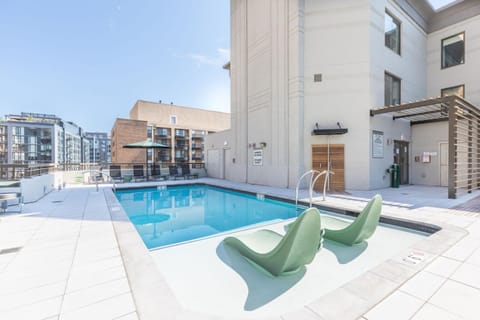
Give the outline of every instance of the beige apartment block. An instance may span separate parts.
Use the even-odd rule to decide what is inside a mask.
[[[191,163],[195,165],[203,166],[204,161],[205,137],[209,134],[230,128],[230,114],[227,113],[161,103],[138,100],[130,111],[130,119],[117,119],[112,130],[112,162],[122,163],[135,162],[146,162],[148,157],[148,163]],[[124,149],[122,145],[148,139],[167,146],[167,148],[148,150]]]

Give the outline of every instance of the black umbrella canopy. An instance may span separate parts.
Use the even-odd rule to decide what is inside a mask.
[[[154,143],[151,139],[147,139],[147,140],[140,141],[128,144],[123,146],[123,148],[147,148],[145,149],[152,148],[168,148],[168,146],[167,145],[155,142]]]

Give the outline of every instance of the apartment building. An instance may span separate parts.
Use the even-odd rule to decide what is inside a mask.
[[[180,163],[184,162],[203,165],[204,161],[205,138],[209,134],[229,128],[230,124],[230,114],[226,113],[195,108],[138,100],[131,109],[129,119],[117,119],[112,129],[111,135],[112,143],[112,162],[120,163],[139,162],[145,163],[147,161],[151,163],[163,162]],[[122,148],[125,144],[150,139],[155,142],[163,144],[167,148],[142,150]]]
[[[480,2],[472,0],[454,1],[439,9],[427,0],[372,0],[368,1],[302,0],[236,0],[231,2],[231,101],[232,125],[230,129],[207,137],[207,168],[209,175],[234,181],[294,188],[302,174],[310,169],[334,171],[330,183],[331,189],[374,189],[390,186],[389,167],[394,163],[400,164],[401,184],[447,185],[458,189],[460,175],[464,175],[470,189],[479,186],[478,147],[477,118],[480,101]],[[464,146],[459,145],[462,133],[456,127],[466,122],[467,139]],[[461,120],[457,109],[467,113],[470,118]],[[459,173],[464,156],[465,172]],[[460,98],[429,98],[453,95]],[[462,148],[468,150],[460,156]]]
[[[84,148],[88,143],[83,136],[83,129],[75,123],[69,121],[65,121],[54,115],[22,112],[20,115],[6,115],[0,125],[0,163],[19,164],[64,163],[80,163],[89,158],[88,148]]]
[[[85,132],[85,138],[89,143],[89,162],[94,163],[107,163],[111,162],[111,152],[110,154],[111,144],[110,139],[107,132]]]

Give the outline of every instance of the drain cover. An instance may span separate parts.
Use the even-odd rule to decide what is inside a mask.
[[[60,203],[64,201],[62,200],[55,200],[50,202],[54,203]]]
[[[403,261],[410,264],[415,265],[421,262],[425,259],[425,253],[418,251],[411,251],[407,256],[402,259]]]
[[[14,248],[9,248],[0,250],[0,255],[5,254],[17,252],[21,250],[23,248],[21,247],[12,247]]]

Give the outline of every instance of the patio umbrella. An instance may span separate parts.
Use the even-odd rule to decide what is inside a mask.
[[[168,148],[168,146],[160,143],[154,142],[149,138],[148,139],[124,145],[123,148],[130,148],[135,149],[133,148],[140,149],[145,149],[146,151],[146,168],[147,180],[148,178],[148,151],[149,149]]]

